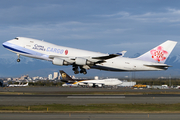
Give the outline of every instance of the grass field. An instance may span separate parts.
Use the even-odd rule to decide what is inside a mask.
[[[9,111],[14,112],[12,111],[19,112],[17,111],[26,112],[85,112],[95,112],[99,113],[99,112],[103,113],[110,112],[114,113],[125,112],[129,112],[134,113],[138,112],[140,113],[144,112],[149,113],[178,113],[176,112],[180,113],[180,104],[97,104],[79,105],[60,104],[52,104],[50,105],[43,105],[25,106],[0,106],[0,112],[7,112]]]

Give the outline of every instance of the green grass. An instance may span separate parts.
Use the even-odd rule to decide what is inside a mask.
[[[165,111],[174,112],[180,112],[180,104],[97,104],[79,105],[59,104],[52,104],[50,105],[42,105],[24,106],[0,106],[0,111],[42,111],[46,112],[48,107],[48,112],[64,112],[69,111],[76,112],[80,111],[87,112],[93,112],[97,111],[106,112],[122,112],[120,111],[129,112],[137,112],[135,111],[144,112],[161,112]]]

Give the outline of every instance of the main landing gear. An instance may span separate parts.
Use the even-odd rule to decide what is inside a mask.
[[[17,62],[20,62],[20,56],[21,55],[17,54],[18,57]]]
[[[74,74],[78,74],[79,73],[78,66],[73,66],[73,69],[72,69],[74,72]]]
[[[73,69],[72,69],[74,72],[74,74],[79,74],[79,72],[85,74],[83,75],[87,74],[87,73],[86,69],[85,69],[81,67],[79,68],[81,69],[80,72],[78,66],[73,66]]]
[[[84,75],[88,73],[87,72],[86,69],[85,69],[81,67],[80,66],[81,71],[80,69],[80,73],[83,73]]]

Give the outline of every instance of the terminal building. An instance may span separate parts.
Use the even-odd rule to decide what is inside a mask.
[[[49,74],[48,77],[49,80],[52,80],[52,74]]]
[[[135,83],[137,82],[130,81],[128,82],[127,80],[123,80],[121,85],[118,86],[123,87],[131,87],[137,84]]]
[[[58,79],[59,74],[57,73],[59,72],[54,72],[54,76],[53,79]]]

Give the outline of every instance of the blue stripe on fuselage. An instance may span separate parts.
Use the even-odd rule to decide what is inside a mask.
[[[44,57],[42,58],[48,58],[48,55],[37,52],[30,49],[19,46],[8,42],[4,42],[2,45],[9,50],[13,52],[16,52],[20,54],[24,54],[32,56],[32,55],[38,57],[42,57],[40,58]]]
[[[5,45],[3,44],[4,47],[10,50],[17,52],[28,54],[31,54],[17,49],[15,49],[13,48]]]

